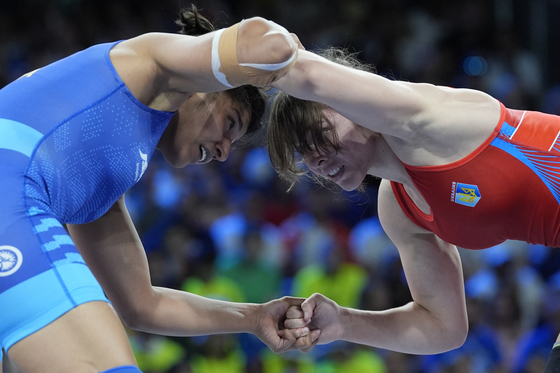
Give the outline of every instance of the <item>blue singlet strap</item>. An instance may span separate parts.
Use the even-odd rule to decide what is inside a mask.
[[[0,149],[6,149],[16,151],[30,157],[36,145],[41,139],[44,136],[40,132],[26,125],[16,121],[0,118]]]

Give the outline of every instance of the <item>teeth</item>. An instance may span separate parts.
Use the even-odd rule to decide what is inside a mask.
[[[341,166],[338,166],[338,167],[329,173],[327,174],[331,177],[334,177],[335,176],[340,172],[341,168]]]
[[[205,148],[201,146],[200,148],[201,150],[202,156],[201,154],[200,162],[204,162],[207,156],[207,152]]]

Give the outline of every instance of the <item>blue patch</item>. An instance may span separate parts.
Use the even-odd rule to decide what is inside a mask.
[[[455,190],[454,198],[454,202],[465,206],[474,207],[478,202],[481,198],[481,195],[477,185],[466,184],[462,183],[454,183],[455,185],[454,192]]]

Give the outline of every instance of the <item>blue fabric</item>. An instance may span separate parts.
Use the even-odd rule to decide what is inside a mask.
[[[558,202],[560,203],[560,190],[555,186],[559,183],[560,166],[560,162],[557,155],[548,153],[526,146],[507,141],[497,136],[490,144],[508,153],[519,160],[534,172],[548,188]],[[504,136],[510,137],[515,130],[509,124],[504,122],[500,131]]]
[[[109,52],[116,43],[97,45],[25,75],[0,90],[0,237],[0,346],[7,350],[16,342],[45,326],[78,305],[90,301],[107,301],[102,289],[85,263],[64,227],[66,223],[80,224],[92,221],[103,215],[143,174],[159,140],[174,113],[156,111],[142,104],[133,96],[118,75],[109,57]]]
[[[2,309],[2,322],[0,326],[0,335],[2,347],[7,350],[15,343],[47,325],[76,306],[83,303],[96,300],[103,301],[108,301],[100,286],[88,268],[83,264],[74,263],[57,267],[33,277],[19,284],[0,294],[0,309]]]
[[[2,318],[0,325],[0,346],[7,350],[15,343],[45,326],[78,305],[87,302],[97,300],[108,301],[102,290],[61,223],[48,207],[47,203],[31,198],[26,198],[23,192],[25,183],[23,175],[28,158],[20,152],[0,149],[0,159],[7,162],[0,162],[0,176],[3,180],[0,184],[0,217],[0,307]]]
[[[138,182],[145,171],[160,138],[174,113],[153,110],[139,102],[130,92],[115,70],[108,53],[115,43],[108,43],[94,46],[25,75],[0,90],[0,149],[13,150],[30,157],[24,171],[29,182],[25,185],[24,195],[44,202],[62,223],[80,224],[92,221],[104,214],[125,192]]]
[[[5,149],[17,151],[30,158],[35,147],[43,136],[40,132],[30,127],[18,122],[0,118],[0,149]]]
[[[120,367],[116,367],[99,373],[142,373],[140,369],[138,367],[134,366],[122,366]]]

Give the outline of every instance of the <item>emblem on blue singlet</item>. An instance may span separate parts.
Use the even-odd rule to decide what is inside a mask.
[[[139,151],[140,159],[141,159],[141,163],[137,163],[136,166],[135,178],[135,182],[138,182],[143,175],[146,170],[148,166],[148,157],[147,153],[143,153],[140,149]]]
[[[20,268],[23,261],[23,256],[21,252],[16,248],[12,246],[8,246],[0,246],[0,277],[8,276],[16,272]]]
[[[452,182],[452,201],[458,204],[471,207],[475,206],[481,198],[481,195],[477,185]]]

